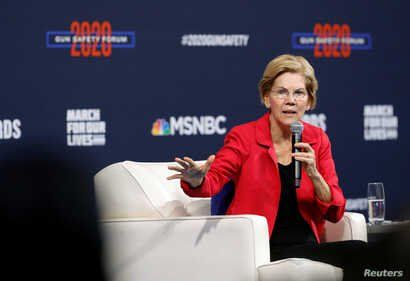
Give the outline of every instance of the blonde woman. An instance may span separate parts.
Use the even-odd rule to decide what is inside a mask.
[[[320,243],[320,237],[326,220],[336,222],[342,218],[346,201],[339,185],[331,150],[331,146],[328,135],[321,129],[300,120],[306,111],[314,108],[316,104],[318,84],[313,68],[307,60],[301,56],[281,55],[268,63],[259,84],[260,100],[267,110],[266,114],[257,120],[234,127],[227,135],[223,146],[215,156],[211,155],[203,165],[197,165],[190,157],[174,158],[180,166],[170,166],[169,169],[178,172],[167,179],[180,179],[184,193],[194,197],[210,197],[218,193],[226,183],[233,181],[235,188],[234,196],[227,210],[227,214],[255,214],[265,216],[267,220],[271,237],[270,242],[272,260],[294,255],[301,256],[295,249],[303,248],[302,254],[309,255],[307,248],[316,248]],[[289,126],[295,121],[300,121],[304,126],[302,141],[295,145],[301,152],[292,153],[292,134]],[[302,164],[302,176],[299,188],[295,188],[293,177],[293,160],[299,160]],[[325,250],[318,259],[325,259],[329,262],[328,254]],[[334,264],[341,265],[337,259]]]

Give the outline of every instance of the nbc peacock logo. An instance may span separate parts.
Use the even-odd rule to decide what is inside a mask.
[[[151,133],[154,136],[166,136],[171,135],[171,132],[169,122],[168,122],[164,119],[155,119],[157,120],[153,123]]]

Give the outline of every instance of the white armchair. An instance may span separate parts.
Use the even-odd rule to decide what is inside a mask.
[[[165,178],[172,173],[167,167],[170,163],[147,163],[125,161],[113,164],[103,169],[95,175],[95,192],[100,213],[104,250],[104,265],[109,280],[180,281],[206,281],[221,280],[225,281],[310,280],[342,280],[343,269],[328,264],[295,257],[270,263],[269,237],[266,219],[257,215],[210,216],[210,199],[191,198],[184,194],[176,180],[170,182]],[[336,241],[353,239],[367,241],[366,225],[363,215],[354,213],[345,213],[344,219],[335,224],[327,223],[323,241]]]

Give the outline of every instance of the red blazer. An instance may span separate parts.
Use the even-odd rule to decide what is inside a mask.
[[[269,119],[269,113],[265,113],[260,119],[234,127],[226,136],[223,147],[219,150],[214,161],[201,186],[194,189],[190,187],[188,183],[181,181],[181,186],[186,194],[193,197],[210,197],[218,193],[228,181],[233,180],[235,187],[235,194],[226,214],[254,214],[266,217],[270,235],[274,227],[278,209],[281,190],[281,184],[276,155],[271,139]],[[310,144],[315,151],[317,168],[329,186],[332,197],[330,202],[323,202],[315,196],[313,184],[303,168],[301,184],[296,191],[299,212],[311,228],[318,242],[324,226],[325,220],[336,222],[342,218],[346,201],[342,191],[338,184],[338,180],[332,155],[330,142],[328,137],[322,129],[303,122],[304,126],[302,141]]]

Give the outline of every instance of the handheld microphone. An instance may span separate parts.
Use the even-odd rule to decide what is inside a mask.
[[[303,128],[304,128],[302,123],[297,121],[293,121],[290,127],[292,134],[292,152],[295,153],[300,151],[299,149],[295,147],[295,144],[301,141]],[[296,188],[300,188],[301,174],[301,162],[293,159],[294,167],[294,184]]]

